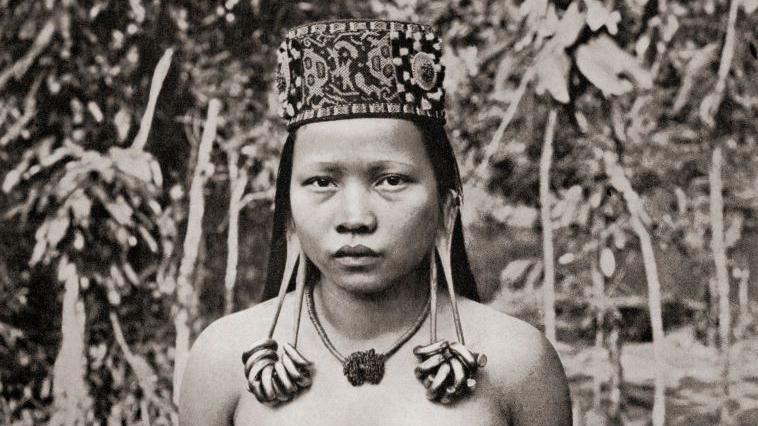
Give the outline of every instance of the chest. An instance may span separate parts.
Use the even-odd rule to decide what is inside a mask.
[[[478,376],[478,387],[472,395],[448,405],[427,400],[424,387],[413,375],[413,359],[400,356],[387,364],[384,379],[377,385],[365,384],[353,388],[342,374],[342,367],[333,359],[323,359],[313,374],[313,384],[291,401],[276,407],[269,407],[257,402],[253,396],[245,391],[241,394],[234,420],[235,425],[280,425],[298,424],[321,425],[462,425],[489,425],[508,424],[506,419],[495,398],[495,393],[485,373]]]

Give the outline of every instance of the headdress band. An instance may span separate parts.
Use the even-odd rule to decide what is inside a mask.
[[[443,78],[444,68],[440,61],[442,50],[441,42],[428,25],[391,21],[363,20],[347,20],[308,24],[290,30],[278,50],[277,85],[280,104],[280,116],[285,119],[290,130],[308,122],[370,116],[432,119],[444,125],[445,120]]]

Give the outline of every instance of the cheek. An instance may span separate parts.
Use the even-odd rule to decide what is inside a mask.
[[[328,224],[329,216],[323,208],[316,208],[308,202],[307,197],[301,197],[296,190],[291,192],[291,199],[290,201],[292,221],[296,230],[297,235],[302,245],[303,249],[311,260],[315,261],[322,241],[326,236],[325,229],[328,229]]]
[[[404,208],[396,208],[391,210],[392,219],[388,220],[395,234],[398,235],[399,243],[403,244],[407,249],[412,249],[415,251],[425,251],[430,248],[433,241],[438,221],[438,206],[434,194],[423,194],[425,195],[413,198],[414,202],[409,204]]]

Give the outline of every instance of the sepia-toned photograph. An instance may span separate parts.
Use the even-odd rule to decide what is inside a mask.
[[[0,0],[0,424],[9,426],[416,425],[610,426],[615,425],[758,425],[758,0],[377,0],[355,1],[189,0]]]

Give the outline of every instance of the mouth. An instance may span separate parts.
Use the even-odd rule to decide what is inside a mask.
[[[366,266],[375,262],[381,256],[377,252],[363,245],[349,246],[345,245],[335,252],[333,256],[339,263],[345,266]]]

